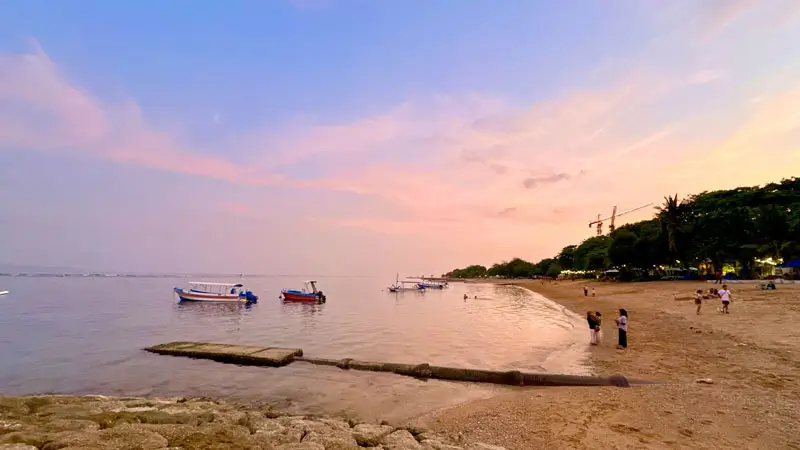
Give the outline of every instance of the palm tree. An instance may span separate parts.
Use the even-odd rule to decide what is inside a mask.
[[[668,253],[673,260],[677,259],[678,254],[677,242],[680,231],[685,222],[685,216],[686,210],[685,203],[678,200],[677,194],[670,196],[664,197],[664,201],[663,205],[655,208],[659,211],[657,215],[662,225],[662,229],[666,234],[668,246]]]

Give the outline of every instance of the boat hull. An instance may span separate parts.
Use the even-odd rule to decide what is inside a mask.
[[[288,291],[282,291],[282,296],[284,301],[300,302],[317,303],[321,303],[325,301],[325,298],[312,293],[304,293],[300,292]]]
[[[174,291],[178,296],[181,301],[192,302],[225,303],[253,303],[257,301],[257,296],[252,295],[248,298],[247,294],[237,295],[219,295],[211,293],[205,293],[193,291],[186,291],[180,288],[175,288]]]

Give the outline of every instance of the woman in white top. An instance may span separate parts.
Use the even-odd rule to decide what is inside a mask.
[[[731,297],[732,295],[730,290],[728,290],[727,285],[723,285],[721,290],[718,291],[718,295],[720,296],[722,303],[722,308],[721,312],[724,314],[729,314],[728,308],[731,301]]]

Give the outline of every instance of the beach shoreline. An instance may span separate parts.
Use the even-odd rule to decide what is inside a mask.
[[[791,301],[800,294],[800,286],[784,285],[776,291],[762,291],[749,286],[735,286],[730,315],[718,314],[717,301],[707,300],[701,315],[694,314],[693,294],[696,289],[707,289],[711,286],[703,282],[608,283],[579,281],[545,282],[538,280],[501,280],[497,282],[526,287],[580,315],[594,309],[603,312],[603,342],[591,348],[591,364],[598,373],[665,381],[664,385],[626,389],[604,388],[543,388],[518,390],[443,410],[420,418],[416,423],[428,425],[435,431],[454,436],[465,436],[519,450],[534,448],[693,448],[800,448],[800,435],[793,425],[800,420],[800,391],[798,387],[800,341],[794,325],[800,317],[800,308]],[[629,349],[616,351],[615,319],[621,306],[630,313]],[[583,284],[597,289],[597,297],[583,296]]]

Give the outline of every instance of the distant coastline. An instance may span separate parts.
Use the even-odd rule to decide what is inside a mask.
[[[500,277],[505,278],[557,277],[594,279],[605,277],[620,281],[701,280],[722,278],[739,279],[759,279],[778,276],[789,279],[800,279],[800,176],[764,185],[700,193],[681,199],[676,195],[666,197],[652,218],[615,227],[613,218],[601,219],[608,222],[609,233],[604,235],[599,224],[596,236],[589,237],[578,244],[565,246],[557,255],[534,263],[521,258],[514,258],[488,267],[476,264],[450,271],[446,276],[453,279],[460,278]]]

